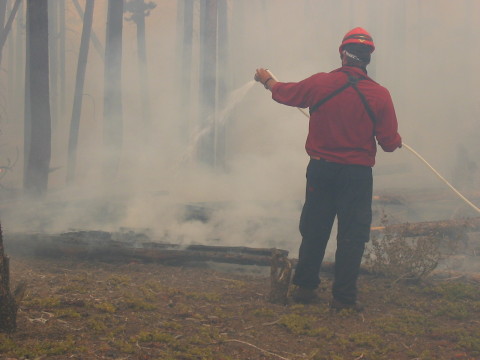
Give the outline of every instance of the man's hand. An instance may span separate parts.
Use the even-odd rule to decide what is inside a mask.
[[[258,68],[260,69],[257,69],[254,78],[255,80],[264,84],[267,79],[271,77],[272,76],[268,73],[267,69],[262,68]]]
[[[254,78],[255,80],[263,84],[265,88],[270,90],[271,88],[276,82],[268,71],[268,69],[260,68],[255,70],[257,71],[256,72]]]

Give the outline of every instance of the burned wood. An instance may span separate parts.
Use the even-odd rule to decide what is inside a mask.
[[[448,220],[413,223],[409,223],[390,225],[383,227],[376,227],[372,228],[371,233],[372,236],[379,235],[387,231],[391,233],[395,233],[400,234],[406,237],[431,236],[436,236],[440,235],[449,236],[457,236],[466,232],[479,231],[480,229],[480,217],[474,218],[459,220]]]
[[[144,247],[148,248],[161,249],[180,249],[184,248],[186,252],[187,251],[210,252],[214,252],[234,254],[240,254],[262,256],[272,256],[273,253],[278,253],[284,256],[288,256],[288,251],[279,249],[265,248],[236,247],[226,246],[193,245],[189,245],[185,247],[181,245],[175,244],[168,244],[156,243],[150,242],[152,243],[144,243]]]
[[[286,256],[279,251],[274,251],[271,260],[271,270],[270,279],[271,283],[269,297],[269,301],[273,303],[286,304],[287,302],[288,293],[291,277],[292,272],[293,264]]]
[[[388,193],[384,192],[375,194],[372,201],[381,204],[403,204],[423,202],[441,201],[442,200],[455,199],[455,195],[448,189],[438,188],[440,189],[403,190],[399,190],[394,193],[390,192]],[[480,200],[480,192],[466,192],[462,194],[471,200]]]
[[[429,274],[429,278],[433,280],[440,280],[444,281],[459,280],[469,281],[480,285],[480,273],[474,273],[457,271],[443,270],[436,270]]]
[[[403,197],[391,195],[374,195],[372,199],[373,204],[384,205],[403,205],[405,202],[405,200],[401,198]]]
[[[253,265],[270,266],[273,254],[278,254],[283,257],[288,257],[288,251],[279,249],[240,247],[193,245],[184,246],[177,244],[158,243],[150,241],[143,241],[146,237],[140,234],[118,234],[99,231],[73,232],[57,235],[33,234],[29,235],[21,234],[11,235],[8,248],[17,253],[49,257],[70,257],[86,259],[98,259],[111,262],[130,261],[157,262],[171,264],[181,264],[191,262],[203,262],[208,261],[247,265]]]
[[[196,245],[183,246],[178,244],[157,243],[149,241],[143,242],[145,236],[133,233],[114,234],[100,231],[89,231],[85,232],[72,232],[56,235],[35,234],[31,235],[19,234],[11,236],[10,248],[24,254],[26,249],[32,251],[28,255],[42,256],[51,258],[68,257],[79,259],[92,259],[110,262],[133,262],[137,261],[162,263],[172,265],[179,265],[188,263],[213,262],[248,265],[271,266],[271,289],[269,295],[269,301],[276,303],[286,303],[292,270],[292,263],[288,258],[288,251],[274,248],[260,248]]]

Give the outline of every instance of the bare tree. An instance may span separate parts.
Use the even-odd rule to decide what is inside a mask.
[[[148,135],[150,132],[150,106],[148,84],[147,56],[146,54],[145,19],[156,6],[154,2],[149,2],[147,3],[143,0],[131,0],[126,3],[125,11],[131,13],[131,16],[127,20],[135,22],[137,26],[137,44],[138,64],[140,83],[141,106],[142,110],[142,117],[144,125],[145,134]]]
[[[23,87],[19,85],[23,80],[25,73],[24,69],[25,57],[25,46],[22,47],[25,34],[25,27],[24,6],[24,2],[20,1],[20,5],[18,11],[18,16],[15,29],[15,35],[14,43],[16,48],[15,51],[15,80],[17,83],[17,91],[14,93],[14,97],[18,99],[23,98],[22,93]],[[21,103],[18,100],[15,104],[16,105]]]
[[[83,27],[77,68],[75,88],[69,137],[68,152],[67,184],[71,184],[74,180],[75,176],[76,158],[77,147],[81,110],[82,106],[83,92],[88,55],[91,32],[93,20],[94,4],[94,0],[86,0],[83,22]]]
[[[7,1],[9,0],[0,0],[0,29],[3,29],[5,21],[5,19],[7,8]]]
[[[59,90],[59,115],[62,119],[66,114],[66,51],[66,31],[65,8],[65,1],[59,1],[58,6],[58,31],[59,36],[58,43],[58,50],[59,56],[58,63],[59,67],[58,72],[59,82],[58,86]]]
[[[115,176],[118,170],[122,148],[123,134],[122,92],[121,90],[122,82],[121,72],[122,64],[122,41],[123,19],[124,6],[123,1],[113,0],[109,0],[108,5],[107,26],[106,31],[105,54],[104,96],[104,143],[105,147],[104,170],[104,175],[107,180]]]
[[[94,47],[94,48],[103,60],[104,60],[105,54],[105,50],[103,46],[95,33],[93,29],[91,31],[91,40]],[[78,1],[79,0],[73,0],[73,3],[79,16],[83,19],[84,15],[83,9]]]
[[[228,13],[227,0],[218,0],[218,81],[218,106],[220,109],[224,107],[226,102],[226,96],[229,90],[228,65],[229,42]],[[216,162],[218,167],[225,168],[226,164],[226,118],[217,125],[216,148]]]
[[[5,26],[3,26],[6,10],[6,0],[2,0],[0,3],[0,15],[1,21],[0,44],[0,62],[1,64],[2,54],[3,48],[6,41],[8,35],[12,27],[12,24],[17,12],[19,7],[21,3],[21,0],[16,0],[13,7]]]
[[[59,66],[59,48],[58,44],[59,40],[58,17],[58,8],[59,2],[55,0],[48,0],[48,11],[49,51],[50,75],[50,94],[51,110],[52,126],[55,130],[58,121],[59,109],[58,94],[59,96],[59,78],[58,74]]]
[[[185,104],[190,105],[192,96],[191,92],[192,78],[192,64],[193,42],[194,7],[194,0],[184,0],[177,2],[177,19],[178,23],[177,32],[178,36],[177,43],[178,48],[177,53],[179,58],[178,65],[178,77],[180,86],[179,101],[178,106]],[[188,142],[189,124],[191,113],[187,110],[192,108],[188,105],[184,111],[178,112],[181,116],[180,120],[180,133],[183,135],[182,140]]]
[[[27,0],[28,23],[27,60],[27,68],[29,83],[29,102],[27,106],[31,113],[29,144],[29,150],[24,179],[24,187],[27,193],[36,196],[44,195],[48,187],[48,179],[51,156],[51,124],[49,90],[49,65],[48,42],[48,0]]]
[[[217,0],[205,0],[201,2],[200,15],[200,98],[200,124],[202,128],[210,127],[211,131],[201,138],[198,145],[198,157],[199,161],[214,167],[216,164],[215,152],[216,126],[215,112],[216,108],[216,80],[217,58]]]
[[[26,27],[25,42],[25,65],[24,88],[24,146],[23,150],[24,154],[24,177],[23,181],[25,186],[27,169],[29,162],[30,147],[31,137],[31,121],[30,98],[30,69],[29,56],[30,52],[29,45],[30,41],[29,30],[29,14],[26,10],[26,20],[25,29]]]

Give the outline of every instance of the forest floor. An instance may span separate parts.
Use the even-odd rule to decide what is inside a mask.
[[[366,306],[362,314],[349,311],[334,312],[329,309],[331,276],[322,272],[323,281],[320,288],[321,302],[309,305],[289,304],[285,305],[273,304],[267,300],[270,284],[269,268],[263,267],[209,264],[186,266],[168,266],[160,264],[135,262],[111,263],[70,259],[47,259],[12,256],[10,266],[12,287],[24,279],[28,284],[27,293],[21,304],[17,319],[17,331],[9,335],[0,333],[0,359],[204,359],[221,360],[300,359],[323,360],[358,359],[480,359],[480,296],[479,283],[463,278],[456,278],[409,283],[362,274],[359,280],[359,300]]]

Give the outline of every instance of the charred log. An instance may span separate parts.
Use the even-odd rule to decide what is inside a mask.
[[[405,204],[423,202],[428,202],[446,200],[455,198],[453,194],[449,189],[431,189],[409,190],[398,191],[395,193],[387,192],[378,193],[373,196],[373,201],[382,204]],[[480,200],[480,192],[476,191],[468,191],[463,193],[469,200]]]
[[[466,232],[479,231],[480,229],[480,217],[474,218],[459,220],[447,220],[426,222],[398,224],[372,228],[371,233],[372,236],[381,234],[386,231],[393,233],[399,233],[406,237],[414,237],[423,236],[440,235],[452,237],[455,237]]]
[[[184,245],[152,242],[146,235],[133,233],[112,233],[100,231],[81,231],[54,235],[36,234],[24,235],[17,234],[9,245],[11,251],[25,255],[32,255],[48,257],[68,257],[84,259],[94,259],[111,262],[135,261],[164,263],[171,265],[178,265],[193,262],[216,262],[247,265],[271,266],[273,254],[279,254],[284,257],[288,257],[288,251],[279,249],[198,245],[182,246]]]
[[[475,273],[458,271],[442,270],[435,270],[428,276],[434,280],[444,280],[442,281],[461,280],[466,281],[477,284],[480,284],[480,273]]]
[[[149,240],[148,236],[131,232],[115,234],[101,231],[81,231],[54,235],[34,234],[13,236],[13,240],[9,245],[14,252],[24,255],[30,255],[54,258],[63,257],[90,260],[100,260],[110,262],[132,262],[136,261],[161,263],[171,265],[181,265],[190,263],[209,262],[228,263],[233,264],[267,266],[271,266],[271,288],[269,296],[270,301],[276,303],[286,303],[292,268],[292,263],[288,258],[288,251],[274,248],[261,248],[195,245],[184,246],[177,244],[158,243],[144,240]],[[27,249],[31,253],[26,253]]]

